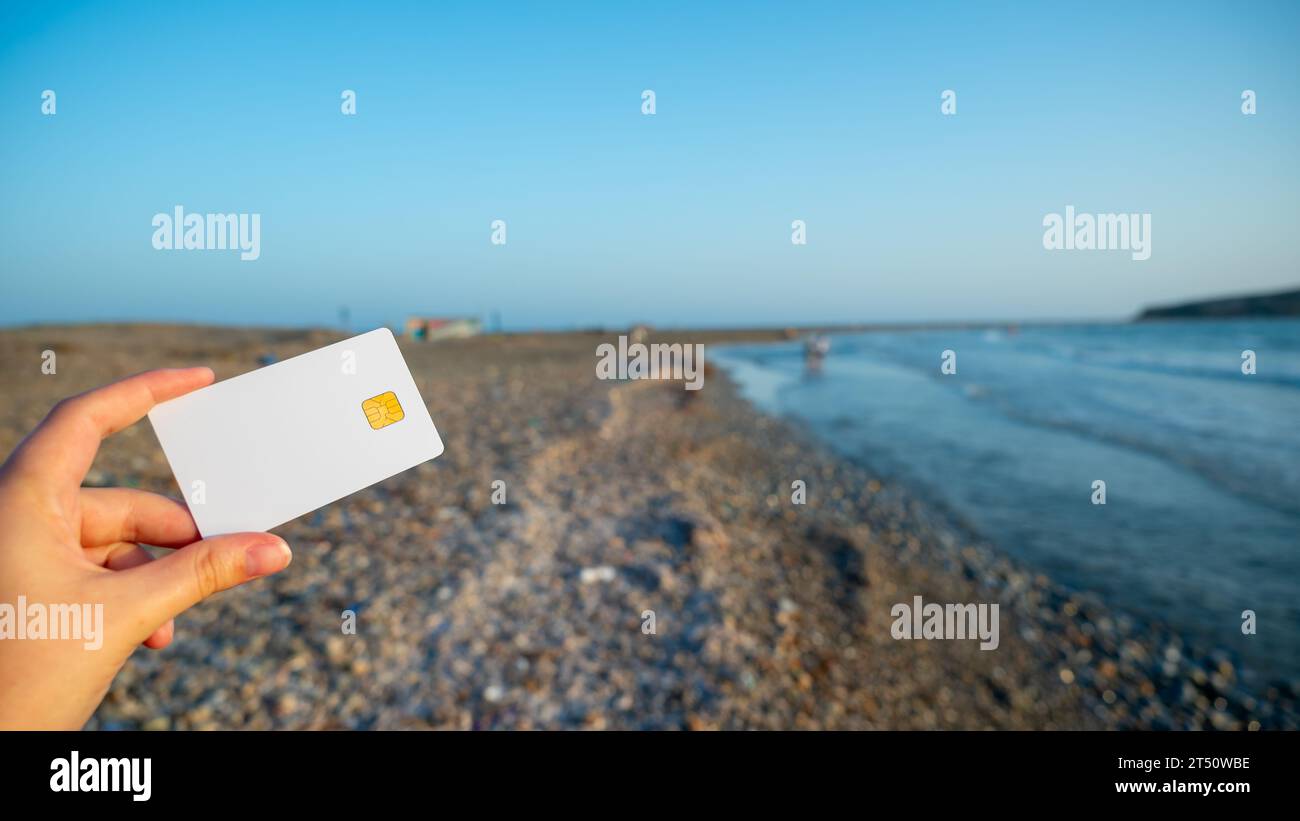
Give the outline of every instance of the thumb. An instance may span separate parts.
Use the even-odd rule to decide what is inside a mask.
[[[132,585],[138,604],[144,605],[150,630],[214,594],[251,580],[278,572],[288,565],[292,557],[289,546],[279,537],[266,533],[236,533],[201,540],[146,564],[122,573]]]

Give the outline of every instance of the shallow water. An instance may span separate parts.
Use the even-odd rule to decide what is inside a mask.
[[[1112,607],[1168,624],[1202,645],[1227,648],[1265,678],[1300,676],[1300,334],[1297,320],[1238,320],[1140,324],[882,332],[836,336],[820,374],[806,372],[800,343],[716,347],[710,352],[761,409],[800,420],[839,452],[911,487],[963,524],[1028,565],[1075,589],[1097,591]],[[1246,348],[1257,353],[1257,374],[1243,375],[1241,355]],[[1242,610],[1257,613],[1257,635],[1241,634]],[[942,351],[956,352],[957,374],[940,374]],[[1106,505],[1092,504],[1094,479],[1106,482]]]

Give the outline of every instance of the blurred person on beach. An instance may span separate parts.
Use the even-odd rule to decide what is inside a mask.
[[[821,372],[823,363],[830,350],[831,344],[830,338],[822,335],[815,334],[807,337],[804,341],[804,351],[806,374],[817,374]]]
[[[12,618],[25,619],[13,607],[80,608],[102,605],[101,632],[94,644],[59,637],[53,622],[39,632],[52,638],[19,640],[11,624],[0,632],[0,729],[78,729],[90,719],[120,668],[138,645],[161,650],[173,640],[174,617],[213,594],[284,569],[292,558],[286,542],[268,533],[237,533],[202,539],[186,506],[169,498],[135,489],[80,487],[103,439],[139,421],[154,405],[211,384],[215,376],[209,368],[149,371],[60,402],[0,467],[0,607]],[[156,560],[141,544],[173,549]]]

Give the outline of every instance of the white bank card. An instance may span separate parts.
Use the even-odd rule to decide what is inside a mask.
[[[268,530],[440,455],[444,447],[391,331],[378,329],[204,388],[156,406],[148,415],[197,525],[203,537],[235,532]]]

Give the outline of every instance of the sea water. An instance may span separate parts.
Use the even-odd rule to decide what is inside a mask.
[[[911,489],[961,525],[1021,561],[1073,589],[1097,592],[1110,607],[1169,625],[1203,647],[1228,648],[1263,678],[1300,677],[1300,320],[1276,319],[876,332],[838,335],[818,373],[806,369],[801,343],[717,347],[710,352],[761,409],[799,420],[838,452]],[[1256,634],[1242,634],[1242,612],[1256,613]],[[943,352],[955,352],[956,373],[941,374]],[[1255,374],[1243,374],[1243,350],[1255,352]],[[1094,504],[1096,480],[1105,481],[1105,505]]]

